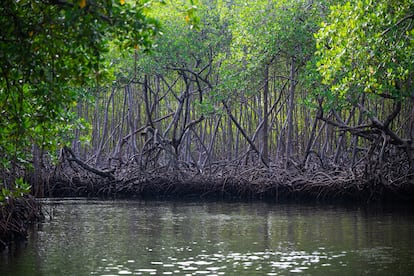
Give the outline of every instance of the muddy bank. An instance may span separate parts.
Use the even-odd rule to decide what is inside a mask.
[[[51,172],[43,186],[34,189],[43,193],[39,196],[50,197],[89,197],[112,198],[170,199],[257,200],[266,200],[275,202],[298,201],[327,202],[350,202],[367,203],[390,202],[413,202],[414,196],[414,174],[409,173],[390,175],[397,170],[390,170],[386,173],[367,176],[363,171],[344,169],[339,167],[304,169],[293,167],[285,170],[282,165],[275,165],[268,168],[243,165],[216,164],[202,171],[196,167],[187,166],[175,167],[160,167],[153,169],[144,169],[134,164],[115,169],[108,170],[94,168],[84,163],[63,162]],[[27,227],[31,223],[39,220],[43,217],[40,206],[32,196],[27,196],[22,198],[11,199],[5,204],[0,207],[0,249],[4,249],[13,241],[25,240],[27,236]]]
[[[25,241],[27,239],[28,229],[29,225],[37,221],[40,221],[43,217],[40,204],[31,195],[18,198],[10,198],[0,206],[0,250],[3,250],[13,242]]]
[[[114,198],[161,198],[228,199],[286,201],[299,200],[322,201],[349,201],[368,202],[391,201],[408,201],[414,198],[414,175],[408,174],[404,177],[400,177],[393,182],[384,182],[382,176],[375,175],[371,177],[360,176],[357,171],[342,170],[338,168],[333,169],[301,170],[296,168],[284,169],[279,166],[265,168],[246,166],[218,166],[211,167],[206,171],[201,171],[190,167],[173,169],[165,167],[149,170],[143,170],[133,165],[118,170],[106,171],[92,171],[79,166],[75,168],[71,166],[61,167],[50,179],[49,185],[45,189],[44,195],[50,197],[67,197],[72,196]]]

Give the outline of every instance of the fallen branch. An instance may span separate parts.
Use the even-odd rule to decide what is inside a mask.
[[[115,179],[115,178],[113,174],[114,170],[106,171],[99,170],[90,166],[79,159],[76,156],[70,148],[65,146],[64,148],[65,152],[70,153],[68,154],[72,157],[67,159],[69,160],[67,161],[73,161],[83,168],[84,169],[102,177],[106,177],[111,179]]]

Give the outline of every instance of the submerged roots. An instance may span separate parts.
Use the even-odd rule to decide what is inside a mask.
[[[31,223],[42,219],[43,215],[39,204],[33,197],[29,196],[24,197],[16,198],[9,197],[3,204],[0,208],[0,250],[5,248],[13,241],[19,241],[26,240],[27,236],[27,232],[28,226]]]
[[[51,184],[47,196],[76,196],[130,198],[201,198],[236,199],[264,199],[276,201],[295,200],[319,200],[323,201],[338,200],[378,201],[385,199],[409,198],[414,194],[414,190],[410,184],[410,179],[414,179],[414,174],[408,174],[392,181],[384,181],[384,176],[374,175],[370,178],[363,176],[363,172],[353,171],[338,168],[310,170],[292,169],[285,169],[276,166],[269,168],[230,166],[216,166],[202,172],[196,168],[188,167],[174,170],[163,167],[143,171],[137,166],[124,167],[121,172],[114,171],[114,177],[103,177],[87,171],[82,170],[58,172],[51,180]]]

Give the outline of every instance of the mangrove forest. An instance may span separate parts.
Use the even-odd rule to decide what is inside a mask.
[[[11,240],[25,239],[27,223],[44,218],[38,198],[75,197],[122,199],[131,198],[239,199],[243,200],[359,202],[411,201],[414,195],[414,2],[410,0],[327,0],[86,0],[3,0],[0,10],[0,247],[6,247]]]

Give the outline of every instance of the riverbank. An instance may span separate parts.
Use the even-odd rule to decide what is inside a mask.
[[[387,201],[409,201],[414,198],[414,175],[410,174],[396,178],[391,181],[384,181],[384,175],[365,176],[362,171],[354,171],[338,168],[307,170],[303,170],[296,168],[285,169],[280,166],[274,166],[269,168],[245,166],[211,166],[205,171],[201,171],[194,167],[179,168],[173,169],[165,167],[149,170],[143,170],[136,166],[132,165],[119,170],[105,171],[73,169],[73,167],[66,166],[56,171],[45,190],[45,196],[54,197],[68,197],[139,198],[219,199],[268,200],[277,202],[292,201],[301,201],[358,202],[365,203]]]
[[[18,198],[9,197],[0,207],[0,251],[6,248],[13,242],[25,241],[27,239],[28,229],[29,225],[44,218],[41,209],[41,205],[37,202],[33,196],[26,195]]]
[[[337,168],[324,169],[320,168],[303,170],[295,167],[287,169],[276,165],[269,168],[240,165],[217,165],[208,167],[208,170],[201,171],[195,167],[186,167],[176,168],[160,167],[156,169],[144,170],[136,165],[125,166],[120,169],[107,171],[89,167],[82,163],[70,165],[63,163],[50,174],[49,180],[42,188],[42,197],[74,197],[123,199],[127,198],[150,199],[237,200],[263,200],[275,202],[299,201],[303,202],[360,203],[411,202],[414,198],[414,175],[408,173],[403,176],[395,176],[379,174],[368,177],[362,171]],[[0,250],[5,248],[13,241],[25,240],[27,236],[27,226],[43,217],[40,204],[31,195],[20,198],[11,198],[0,207]]]

